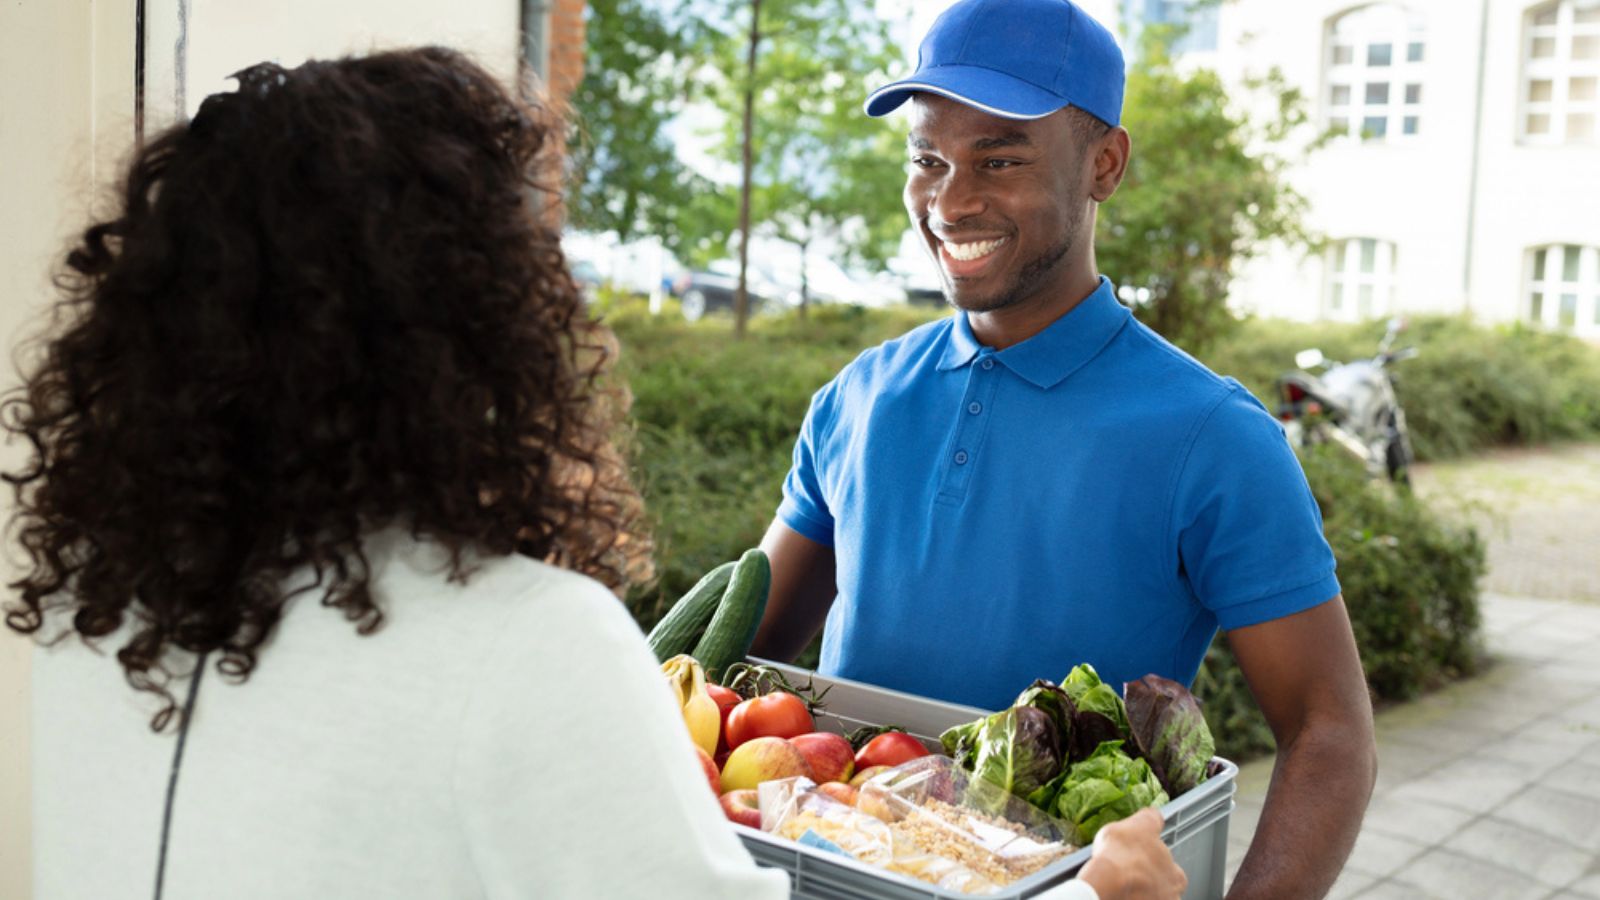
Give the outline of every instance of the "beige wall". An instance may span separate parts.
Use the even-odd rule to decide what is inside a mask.
[[[341,0],[337,4],[316,0],[277,0],[268,4],[251,0],[194,0],[188,16],[185,103],[191,115],[207,94],[232,88],[227,75],[254,63],[270,59],[288,67],[311,57],[329,57],[409,44],[444,44],[467,52],[502,78],[514,76],[520,47],[518,0]]]
[[[133,136],[134,4],[125,0],[5,0],[0,5],[0,333],[7,349],[7,363],[0,371],[0,390],[16,385],[11,347],[42,323],[38,316],[50,298],[49,274],[73,233],[85,223],[97,183],[104,183],[131,146]],[[187,0],[147,0],[147,121],[151,130],[175,119],[181,102],[191,112],[206,94],[228,88],[226,74],[265,58],[292,65],[304,59],[414,43],[443,43],[463,48],[504,78],[514,73],[520,45],[518,0],[344,0],[334,5],[315,0]],[[23,900],[30,896],[28,704],[29,643],[0,628],[0,899]],[[21,449],[11,445],[0,452],[0,469],[15,466]],[[8,582],[16,570],[14,559],[4,561],[0,573]],[[0,496],[0,512],[9,514],[9,491]]]
[[[50,295],[49,272],[91,204],[94,183],[102,178],[132,137],[133,53],[131,4],[82,0],[12,0],[0,7],[0,336],[4,337],[6,365],[0,371],[0,390],[16,385],[15,347],[20,336],[36,329]],[[0,898],[27,898],[30,893],[28,705],[29,643],[0,627]],[[21,448],[12,445],[0,452],[0,467],[11,469],[21,459]],[[8,554],[0,572],[8,582],[17,571],[15,558]],[[9,516],[10,491],[0,492],[0,511]]]

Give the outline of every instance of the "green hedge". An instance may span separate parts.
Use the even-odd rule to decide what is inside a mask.
[[[1600,351],[1572,337],[1514,325],[1490,328],[1473,325],[1460,317],[1414,318],[1395,346],[1417,346],[1420,355],[1395,366],[1396,391],[1407,416],[1415,451],[1420,460],[1452,459],[1500,444],[1528,444],[1600,436]],[[1271,406],[1274,379],[1292,365],[1296,351],[1319,346],[1329,358],[1343,360],[1373,356],[1386,324],[1378,321],[1356,325],[1302,324],[1271,320],[1247,321],[1205,360],[1217,371],[1235,376]]]
[[[912,308],[869,312],[847,307],[817,307],[806,317],[757,318],[746,341],[734,341],[726,319],[687,325],[673,315],[649,317],[638,304],[621,303],[605,311],[623,346],[621,371],[632,389],[638,433],[637,467],[658,541],[658,583],[629,597],[631,610],[646,629],[705,571],[759,541],[779,502],[794,438],[813,391],[865,348],[942,314],[938,309]],[[1475,532],[1450,526],[1414,498],[1368,482],[1356,464],[1334,455],[1314,455],[1304,462],[1322,508],[1372,690],[1378,699],[1401,699],[1474,668],[1478,627],[1476,579],[1483,569],[1483,548]],[[1600,432],[1599,390],[1600,370],[1590,348],[1538,333],[1474,329],[1453,320],[1426,320],[1410,332],[1424,355],[1404,364],[1400,385],[1421,453],[1449,455],[1508,438],[1532,440]],[[1262,397],[1295,351],[1314,344],[1335,358],[1371,351],[1382,325],[1316,327],[1252,321],[1207,361],[1217,370],[1237,376]],[[1196,685],[1224,755],[1241,759],[1271,747],[1271,740],[1223,640],[1210,651]]]

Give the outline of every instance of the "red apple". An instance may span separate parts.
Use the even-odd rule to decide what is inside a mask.
[[[854,751],[849,741],[841,735],[825,732],[813,732],[788,739],[804,755],[813,772],[814,781],[820,782],[847,782],[854,771]]]
[[[832,781],[819,784],[814,790],[848,806],[855,806],[859,792],[857,788],[837,781]]]
[[[726,792],[719,797],[721,806],[728,820],[760,830],[761,821],[757,791],[753,789],[739,789]]]
[[[883,771],[886,771],[891,767],[879,765],[866,768],[859,771],[848,781],[850,785],[858,788]]]
[[[696,746],[695,751],[712,789],[714,795],[721,795],[721,780],[719,770],[712,758],[701,748]]]
[[[727,791],[755,788],[761,782],[797,776],[812,777],[811,769],[801,751],[785,739],[773,737],[760,737],[742,743],[732,750],[721,774],[723,788]]]

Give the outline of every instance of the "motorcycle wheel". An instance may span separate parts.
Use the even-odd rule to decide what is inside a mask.
[[[1392,482],[1410,487],[1409,466],[1414,457],[1402,415],[1397,409],[1391,416],[1390,438],[1385,453],[1385,460],[1388,476]]]
[[[1386,468],[1389,479],[1396,484],[1410,486],[1409,469],[1409,461],[1400,437],[1395,435],[1390,441],[1386,450]]]

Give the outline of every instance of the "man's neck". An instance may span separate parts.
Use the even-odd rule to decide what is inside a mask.
[[[1092,263],[1063,282],[1040,290],[1032,297],[1000,309],[988,312],[970,312],[966,314],[973,335],[980,344],[998,351],[1022,342],[1044,330],[1089,297],[1099,286],[1099,276]]]

